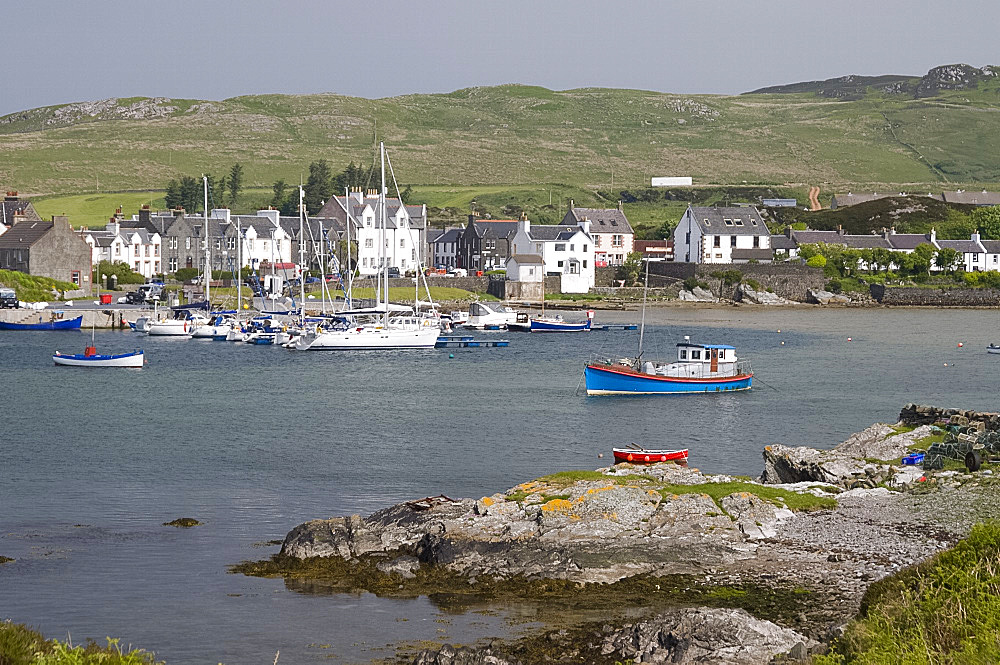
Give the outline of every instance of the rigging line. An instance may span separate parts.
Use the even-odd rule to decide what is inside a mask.
[[[390,158],[386,152],[386,159],[400,206],[407,221],[407,226],[408,234],[418,256],[416,270],[418,274],[417,280],[422,280],[428,300],[432,310],[437,308],[430,291],[423,269],[423,261],[419,259],[424,243],[419,243],[419,232],[417,234],[418,240],[414,240],[413,233],[412,219],[410,218],[409,213],[399,191],[398,183],[395,177]],[[414,310],[415,313],[419,311],[419,297],[415,297]]]
[[[752,380],[757,383],[759,383],[764,386],[769,388],[777,392],[781,392],[781,390],[776,387],[769,384],[760,379],[755,375],[754,375]]]
[[[580,387],[583,382],[585,378],[585,370],[581,372],[579,381],[578,382],[574,391],[574,396],[578,396],[579,394]]]

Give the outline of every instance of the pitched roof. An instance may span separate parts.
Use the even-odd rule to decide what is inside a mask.
[[[587,220],[591,221],[591,231],[599,233],[633,233],[633,229],[622,211],[616,208],[607,209],[585,208],[573,207],[568,214],[577,222]],[[565,217],[562,223],[566,223]]]
[[[911,250],[922,244],[931,244],[929,234],[903,234],[889,233],[886,237],[890,245],[893,249],[904,250]]]
[[[977,242],[972,240],[946,240],[938,239],[939,246],[943,248],[950,248],[956,250],[961,253],[972,253],[976,254],[980,253],[984,253],[984,247]]]
[[[8,229],[4,234],[0,235],[0,248],[9,249],[15,249],[29,247],[36,242],[46,233],[53,228],[55,222],[49,221],[22,220]]]
[[[345,220],[344,205],[349,205],[351,217],[355,219],[359,218],[367,204],[377,211],[379,199],[377,196],[372,197],[366,196],[360,202],[353,196],[349,197],[350,202],[346,204],[344,196],[334,196],[329,199],[316,214],[317,218]],[[424,228],[426,221],[423,205],[405,205],[404,207],[410,220],[410,227],[415,228]],[[396,228],[393,218],[401,206],[399,199],[386,197],[386,213],[390,228]]]
[[[776,235],[771,235],[770,240],[770,246],[772,250],[790,250],[795,249],[799,246],[795,241],[784,234],[780,234]]]
[[[768,260],[772,259],[772,250],[767,248],[733,248],[731,252],[732,259],[737,260],[750,260],[754,259],[759,260]]]
[[[689,206],[688,210],[692,215],[694,220],[701,228],[703,233],[714,235],[746,235],[769,236],[770,232],[759,213],[754,206],[739,207],[699,207]]]
[[[28,220],[41,221],[41,218],[35,210],[31,202],[19,199],[5,199],[0,202],[0,224],[12,225],[16,215],[22,215]]]
[[[1000,193],[996,192],[959,190],[950,192],[943,192],[943,198],[945,202],[986,206],[1000,205]]]
[[[444,231],[432,240],[433,243],[442,243],[457,242],[463,230],[459,228],[452,228]]]
[[[512,256],[507,260],[516,262],[524,265],[531,264],[543,264],[542,256],[529,254],[517,254]]]
[[[568,240],[575,236],[577,232],[583,232],[582,228],[574,226],[550,225],[532,225],[529,229],[529,238],[533,240],[551,241],[564,240]]]
[[[518,220],[508,220],[478,219],[472,219],[466,229],[467,230],[471,229],[478,237],[482,237],[487,231],[492,232],[497,238],[510,238],[517,232],[519,225]]]
[[[980,240],[982,246],[983,246],[987,253],[992,254],[1000,254],[1000,240]]]

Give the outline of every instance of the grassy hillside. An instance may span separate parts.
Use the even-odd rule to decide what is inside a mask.
[[[246,184],[265,187],[278,178],[297,183],[311,161],[325,157],[339,170],[350,161],[370,160],[374,126],[388,145],[399,182],[417,185],[497,186],[506,183],[537,183],[539,190],[563,186],[607,191],[644,186],[653,175],[692,175],[698,184],[819,184],[826,192],[851,185],[975,183],[1000,181],[1000,83],[995,76],[963,90],[935,90],[920,98],[868,87],[858,99],[830,98],[814,90],[724,96],[671,94],[633,90],[587,89],[560,91],[517,85],[465,89],[446,94],[414,95],[374,100],[328,95],[275,95],[240,97],[217,102],[190,100],[138,99],[72,104],[17,113],[0,118],[0,184],[33,195],[162,188],[171,177],[205,172],[221,174],[236,160],[244,164]]]

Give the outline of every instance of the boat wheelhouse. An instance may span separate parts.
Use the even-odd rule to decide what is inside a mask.
[[[466,327],[476,329],[503,328],[518,321],[518,312],[499,303],[487,302],[474,302],[470,304],[468,320],[462,325]]]

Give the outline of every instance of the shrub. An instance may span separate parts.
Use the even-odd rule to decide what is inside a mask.
[[[822,254],[817,254],[810,257],[806,262],[809,267],[823,268],[827,265],[827,260]]]
[[[697,279],[697,278],[692,276],[685,279],[683,282],[684,289],[688,291],[692,291],[701,284]]]
[[[103,276],[108,277],[114,274],[117,278],[117,284],[141,284],[145,282],[144,276],[135,272],[124,262],[115,262],[101,261],[98,265],[93,268],[92,280],[94,284],[106,284],[105,280],[100,279]]]
[[[842,282],[838,279],[831,279],[826,285],[826,290],[833,293],[838,294],[842,292]]]
[[[195,268],[179,268],[174,274],[175,279],[182,282],[186,282],[199,276],[199,270]]]
[[[755,280],[751,278],[748,278],[742,281],[744,284],[755,291],[760,291],[761,287],[760,283]]]

